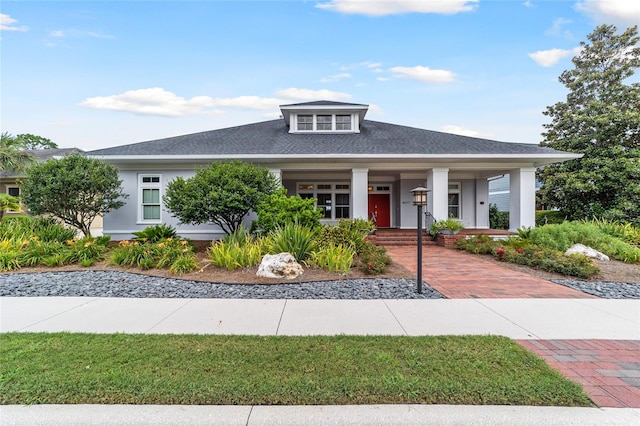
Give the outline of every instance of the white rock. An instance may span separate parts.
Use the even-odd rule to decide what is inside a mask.
[[[578,254],[582,254],[588,257],[597,259],[599,260],[608,261],[610,260],[608,256],[590,247],[580,244],[575,244],[566,251],[564,255]]]
[[[271,255],[267,254],[263,258],[259,267],[256,275],[260,277],[273,278],[280,278],[293,279],[303,274],[303,269],[301,265],[297,263],[293,255],[286,253],[279,253],[281,254]]]

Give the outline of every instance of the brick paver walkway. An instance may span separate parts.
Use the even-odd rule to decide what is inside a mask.
[[[509,269],[493,262],[487,261],[476,255],[469,254],[460,250],[443,248],[439,246],[424,246],[423,251],[423,281],[427,283],[448,298],[596,298],[594,296],[523,273]],[[417,274],[417,251],[415,246],[386,246],[387,252],[393,260]]]
[[[559,371],[566,377],[581,384],[584,390],[597,405],[607,407],[621,407],[640,408],[640,341],[600,340],[523,340],[518,343],[545,359],[550,366]]]

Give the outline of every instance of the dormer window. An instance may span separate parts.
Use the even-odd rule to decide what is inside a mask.
[[[295,123],[296,125],[294,132],[350,132],[358,126],[353,122],[358,120],[354,114],[324,114],[297,114]]]
[[[289,133],[360,133],[360,129],[366,113],[368,109],[368,105],[358,104],[353,104],[330,101],[316,101],[304,103],[285,105],[280,106],[281,111],[286,124],[289,128]]]

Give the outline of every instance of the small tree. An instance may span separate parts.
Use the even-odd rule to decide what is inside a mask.
[[[22,147],[26,150],[51,149],[57,149],[58,145],[54,142],[47,138],[41,136],[30,134],[18,134],[15,138]]]
[[[283,227],[288,224],[297,223],[305,227],[313,229],[321,225],[320,220],[323,216],[322,211],[316,207],[316,200],[313,198],[304,199],[298,195],[289,197],[286,189],[282,188],[266,197],[257,207],[256,211],[258,218],[252,225],[253,230],[259,229],[264,233],[272,231],[279,227]]]
[[[167,209],[184,224],[198,224],[213,223],[221,227],[225,233],[230,234],[237,230],[248,213],[256,208],[265,197],[275,191],[278,186],[277,180],[266,168],[238,161],[215,163],[196,171],[196,176],[185,180],[181,176],[168,183],[164,199]]]
[[[102,160],[88,158],[78,154],[74,154],[58,159],[53,159],[36,165],[29,169],[27,178],[22,182],[22,201],[33,215],[48,214],[58,218],[66,224],[78,229],[86,236],[90,236],[90,226],[97,216],[124,205],[123,199],[128,197],[123,191],[121,185],[122,181],[118,179],[118,169]]]

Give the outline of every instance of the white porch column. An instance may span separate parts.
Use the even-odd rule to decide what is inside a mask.
[[[270,173],[275,177],[280,186],[282,186],[282,170],[280,169],[269,169]]]
[[[475,228],[489,228],[490,225],[489,220],[489,206],[488,197],[489,189],[488,180],[485,178],[478,178],[475,182],[476,191],[475,198],[476,202],[475,211],[476,216],[475,219]]]
[[[435,220],[444,220],[448,218],[448,168],[434,168],[427,171],[427,189],[431,191],[428,192],[427,209],[433,216]]]
[[[521,227],[531,227],[535,226],[535,173],[536,169],[533,167],[524,167],[526,168],[515,169],[510,171],[510,199],[509,230],[514,232]]]
[[[368,219],[368,169],[364,168],[360,168],[356,169],[352,169],[351,194],[352,218],[363,219]]]

